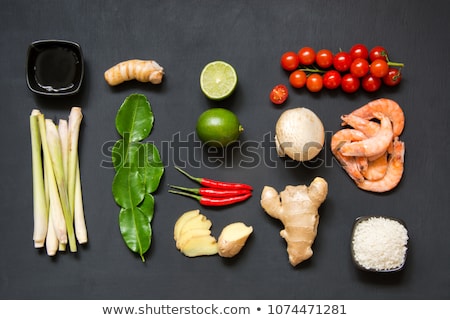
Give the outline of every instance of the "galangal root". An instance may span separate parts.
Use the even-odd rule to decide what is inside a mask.
[[[126,81],[132,80],[136,80],[142,82],[149,82],[153,84],[161,84],[164,73],[164,69],[156,61],[152,60],[143,60],[133,59],[125,61],[119,63],[109,69],[104,73],[104,77],[107,83],[111,86],[115,86],[120,84]]]
[[[287,242],[287,251],[289,256],[289,260],[292,266],[296,266],[303,261],[308,259],[313,255],[312,246],[317,234],[319,219],[318,207],[325,201],[328,191],[328,184],[324,178],[316,177],[309,186],[304,185],[292,186],[286,186],[285,190],[279,193],[274,188],[269,186],[265,186],[261,195],[261,206],[269,216],[280,220],[284,224],[284,229],[280,232],[280,236]]]
[[[331,148],[332,152],[343,168],[359,188],[367,191],[378,192],[385,192],[391,190],[397,186],[402,177],[404,169],[404,157],[405,147],[404,142],[400,141],[399,136],[403,131],[405,120],[403,110],[394,100],[382,98],[370,102],[347,115],[341,117],[344,126],[350,126],[336,132],[331,139]]]

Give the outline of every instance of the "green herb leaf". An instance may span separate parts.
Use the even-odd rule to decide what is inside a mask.
[[[141,257],[142,261],[145,261],[144,254],[149,248],[151,243],[152,230],[150,224],[148,220],[148,216],[144,213],[142,209],[138,207],[134,207],[130,208],[122,208],[119,215],[119,220],[120,230],[123,238],[128,248],[132,251],[139,254]]]
[[[117,172],[113,180],[112,187],[112,192],[115,200],[117,204],[123,208],[132,208],[137,206],[144,199],[145,193],[145,186],[144,181],[141,175],[137,169],[129,167],[123,166]]]
[[[123,138],[128,138],[132,142],[140,141],[148,137],[153,127],[154,117],[149,103],[146,97],[141,94],[132,94],[125,99],[116,116],[116,129]]]
[[[159,152],[153,143],[148,143],[141,144],[139,152],[139,168],[140,172],[143,177],[146,188],[146,193],[151,193],[157,190],[164,172],[164,167],[162,162],[160,158]]]
[[[117,172],[120,167],[122,167],[125,160],[125,151],[124,153],[125,147],[125,143],[123,139],[119,139],[121,140],[116,141],[111,151],[111,159],[114,167]]]
[[[140,164],[139,163],[139,156],[138,152],[141,146],[141,143],[132,143],[125,139],[119,139],[115,144],[112,149],[111,155],[113,164],[116,171],[117,171],[122,167],[135,168],[139,168]]]
[[[146,194],[144,198],[144,199],[139,206],[139,207],[142,211],[148,218],[149,223],[152,221],[154,213],[154,197],[150,194]]]

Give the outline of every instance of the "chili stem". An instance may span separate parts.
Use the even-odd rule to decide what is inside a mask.
[[[199,195],[186,192],[173,190],[167,190],[171,193],[185,196],[193,198],[199,201],[200,201],[202,197]]]
[[[178,167],[175,167],[176,169],[190,179],[197,182],[201,184],[202,180],[202,178],[195,177],[191,175],[185,171]]]

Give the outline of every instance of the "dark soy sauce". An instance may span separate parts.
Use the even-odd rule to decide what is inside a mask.
[[[72,51],[66,48],[54,47],[45,50],[39,53],[36,58],[35,69],[36,82],[40,85],[39,86],[48,91],[56,92],[71,89],[74,85],[78,61],[76,54]]]

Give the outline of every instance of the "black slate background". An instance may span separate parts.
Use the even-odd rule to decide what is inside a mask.
[[[448,186],[449,118],[449,8],[445,1],[185,1],[18,1],[2,3],[0,37],[1,41],[0,78],[2,155],[0,159],[0,298],[5,299],[450,299],[450,226]],[[51,118],[67,117],[71,105],[82,105],[84,114],[80,140],[80,156],[85,208],[90,242],[76,254],[59,254],[54,259],[33,248],[31,160],[28,115],[36,106]],[[126,96],[135,92],[146,94],[155,113],[155,125],[150,138],[159,147],[167,171],[156,194],[153,243],[144,263],[124,246],[118,228],[118,209],[111,196],[111,183],[115,172],[110,168],[109,148],[118,137],[114,125],[116,111]],[[340,128],[339,116],[379,97],[395,99],[406,113],[406,126],[402,138],[406,144],[405,174],[400,185],[388,194],[373,194],[359,190],[333,159],[328,148],[331,134]],[[351,96],[340,91],[311,94],[304,90],[292,91],[287,104],[279,109],[269,102],[268,93],[276,83],[287,83],[287,76],[278,65],[282,52],[306,46],[347,50],[356,42],[369,46],[382,45],[388,49],[392,60],[405,62],[404,78],[400,87],[369,94],[361,91]],[[194,185],[175,170],[173,165],[185,165],[193,175],[251,183],[255,189],[254,196],[244,204],[220,209],[200,208],[213,222],[213,233],[217,236],[225,224],[240,220],[252,225],[255,231],[239,256],[228,261],[217,256],[188,259],[176,250],[172,236],[173,225],[182,212],[201,207],[192,200],[168,194],[167,184]],[[323,176],[329,183],[329,196],[320,210],[321,220],[312,259],[293,269],[288,263],[284,240],[279,237],[280,223],[267,216],[259,206],[259,196],[264,184],[282,190],[286,184],[308,184],[316,176]],[[27,89],[25,79],[26,50],[30,42],[41,39],[65,39],[79,42],[87,62],[83,90],[75,96],[60,98],[37,97]],[[380,275],[363,273],[352,265],[349,248],[352,223],[357,216],[373,214],[393,216],[404,220],[409,228],[410,246],[406,268],[401,273]],[[295,165],[276,156],[272,139],[275,122],[283,110],[300,106],[311,108],[323,120],[327,133],[326,146],[315,164]],[[240,147],[230,150],[221,157],[202,150],[194,134],[195,121],[201,112],[214,106],[226,106],[237,114],[245,128]],[[103,80],[103,72],[113,64],[131,58],[156,59],[167,71],[162,85],[156,86],[132,82],[111,89]],[[224,59],[236,67],[239,77],[238,88],[232,97],[221,103],[209,102],[200,92],[198,80],[201,69],[208,61]]]

